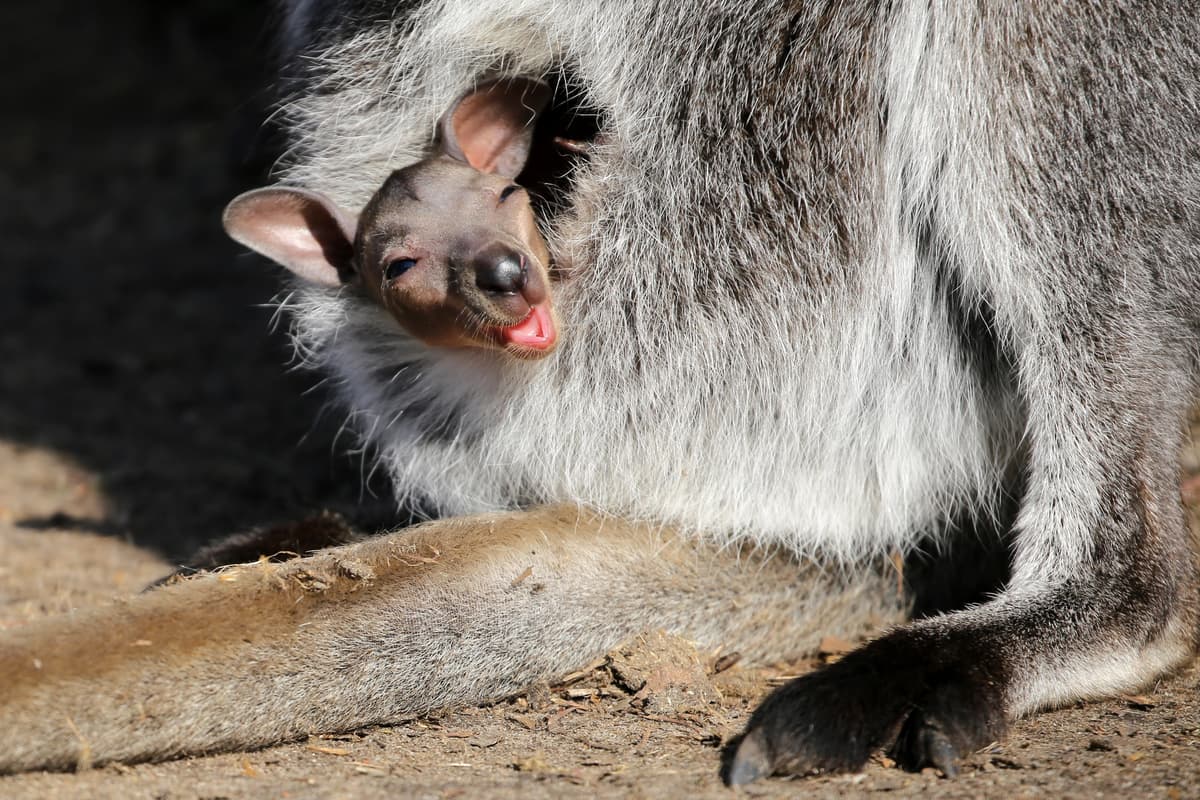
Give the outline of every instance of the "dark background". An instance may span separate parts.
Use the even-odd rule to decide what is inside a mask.
[[[25,526],[98,528],[175,557],[214,537],[326,507],[349,513],[361,525],[379,525],[387,504],[381,479],[364,488],[361,458],[343,453],[355,443],[348,433],[334,444],[341,418],[337,410],[317,419],[327,395],[313,388],[318,376],[286,369],[291,354],[282,329],[270,334],[270,300],[279,288],[279,271],[227,241],[219,225],[221,208],[239,191],[266,182],[262,148],[254,146],[271,82],[270,5],[262,0],[194,0],[190,2],[37,0],[5,4],[0,13],[0,56],[3,121],[0,138],[0,439],[55,449],[97,474],[115,511],[103,525],[65,517],[23,520]]]

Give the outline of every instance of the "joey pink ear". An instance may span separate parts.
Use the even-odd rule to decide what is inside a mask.
[[[353,271],[353,244],[357,220],[322,194],[295,188],[269,187],[245,192],[230,202],[224,211],[223,224],[228,235],[236,241],[284,266],[304,280],[328,286],[338,286],[348,280]]]
[[[442,150],[446,155],[469,164],[480,171],[515,178],[523,169],[528,157],[538,115],[544,110],[551,97],[550,89],[545,83],[527,78],[506,78],[483,83],[460,98],[443,117],[440,126]]]

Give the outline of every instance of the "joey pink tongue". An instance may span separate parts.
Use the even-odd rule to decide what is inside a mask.
[[[501,336],[505,342],[535,349],[546,349],[554,343],[555,333],[553,322],[548,310],[544,304],[538,304],[533,307],[529,316],[521,322],[515,325],[500,329]]]

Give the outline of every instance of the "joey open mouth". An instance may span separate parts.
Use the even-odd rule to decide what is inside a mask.
[[[501,344],[515,348],[517,353],[535,357],[548,353],[556,345],[557,333],[553,319],[547,304],[541,303],[533,306],[528,316],[518,324],[495,328],[496,336]]]
[[[514,182],[527,191],[530,205],[541,227],[553,228],[556,217],[569,207],[575,179],[581,164],[591,159],[591,149],[607,122],[605,113],[590,104],[585,86],[570,64],[560,64],[545,75],[532,76],[552,87],[552,96],[537,120],[528,158]],[[530,280],[530,286],[519,291],[529,310],[517,323],[508,323],[523,311],[494,296],[473,305],[481,323],[473,332],[474,343],[501,348],[514,357],[529,359],[543,358],[557,346],[558,332],[547,282],[562,276],[552,263]]]

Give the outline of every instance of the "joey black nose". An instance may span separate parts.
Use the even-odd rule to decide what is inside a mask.
[[[526,272],[524,260],[519,254],[504,247],[492,247],[477,255],[474,261],[476,285],[485,292],[496,294],[516,294],[524,288],[526,281]]]

